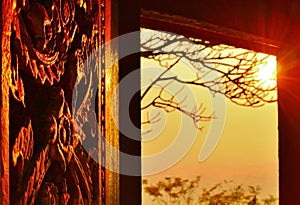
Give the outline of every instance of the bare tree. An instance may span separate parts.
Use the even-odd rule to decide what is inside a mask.
[[[176,100],[176,95],[183,91],[180,88],[177,93],[164,97],[167,87],[174,83],[184,86],[195,86],[207,88],[214,94],[222,94],[233,103],[244,106],[258,107],[270,102],[276,102],[276,82],[272,85],[266,84],[263,80],[258,78],[257,73],[262,66],[266,65],[269,55],[245,49],[241,49],[230,46],[197,39],[193,39],[182,36],[169,33],[148,30],[144,33],[142,31],[141,54],[142,57],[156,61],[164,70],[159,74],[143,92],[141,97],[143,106],[141,111],[145,111],[151,107],[160,108],[167,112],[179,111],[188,116],[192,119],[197,127],[200,128],[199,122],[209,120],[213,117],[213,114],[205,115],[205,107],[201,106],[196,109],[186,109],[184,106],[185,97],[180,101]],[[191,73],[190,77],[179,76],[172,72],[176,66],[180,66],[180,61],[185,61],[192,67],[191,71],[186,71]],[[141,124],[155,123],[158,119],[158,116],[150,118],[148,113],[148,119]],[[159,89],[156,95],[152,95],[151,100],[147,100],[147,103],[143,103],[153,89]]]

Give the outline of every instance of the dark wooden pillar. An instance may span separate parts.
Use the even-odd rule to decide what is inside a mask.
[[[300,31],[299,27],[300,23],[300,15],[299,11],[300,5],[298,1],[289,1],[288,13],[285,13],[286,22],[280,28],[276,27],[278,32],[282,37],[280,43],[280,51],[278,54],[279,71],[278,76],[278,105],[279,123],[278,121],[279,129],[279,198],[280,205],[300,205],[300,197],[299,193],[300,187]]]
[[[125,103],[126,99],[126,95],[131,95],[128,92],[126,87],[120,87],[120,96],[119,100],[120,110],[120,151],[130,155],[141,156],[141,144],[140,140],[141,132],[134,132],[134,136],[125,136],[122,132],[128,121],[132,120],[136,127],[140,129],[140,93],[138,92],[131,100],[130,112],[131,120],[122,113],[128,112],[128,108]],[[119,34],[121,35],[140,30],[140,0],[120,0],[119,5]],[[120,205],[141,205],[141,174],[138,176],[120,175]],[[140,57],[139,53],[134,53],[134,54],[127,56],[119,61],[119,77],[120,81],[131,72],[140,68]],[[135,169],[135,173],[141,173],[141,160],[131,164],[120,157],[120,169],[126,169],[130,166],[130,169]],[[140,45],[140,38],[138,37],[129,42],[134,49],[139,49]],[[138,77],[131,85],[139,90],[140,88],[140,80]],[[123,49],[121,44],[119,49]]]
[[[278,83],[278,103],[279,125],[279,191],[280,205],[285,205],[287,204],[296,205],[300,204],[300,197],[299,193],[300,187],[300,68],[300,50],[291,47],[287,47],[282,49],[278,57],[279,66]]]
[[[1,17],[0,20],[0,29],[1,33],[0,37],[1,41],[0,47],[1,51],[1,55],[0,59],[1,65],[0,72],[1,70],[0,81],[0,122],[1,126],[0,131],[0,204],[9,204],[9,96],[10,60],[10,26],[12,15],[12,1],[8,0],[3,0],[0,10]]]

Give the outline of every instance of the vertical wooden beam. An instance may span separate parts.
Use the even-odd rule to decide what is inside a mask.
[[[99,79],[98,90],[97,96],[98,94],[98,131],[100,130],[98,137],[99,161],[98,179],[99,185],[99,189],[100,197],[97,203],[101,205],[106,205],[107,200],[106,191],[107,187],[106,174],[106,168],[105,164],[107,158],[105,146],[105,140],[104,140],[106,132],[105,131],[106,122],[105,115],[105,68],[104,70],[105,64],[105,54],[101,52],[98,61],[98,65],[101,69],[99,71],[98,75]],[[107,1],[103,0],[98,0],[99,5],[98,9],[99,13],[98,22],[99,28],[98,32],[100,33],[99,38],[99,42],[98,46],[101,48],[105,44],[105,34],[107,29],[105,28],[106,22],[106,7],[110,0]]]
[[[4,205],[9,204],[9,100],[10,66],[10,35],[11,31],[12,9],[12,0],[3,0],[2,3],[0,12],[1,14],[0,26],[1,34],[1,55],[0,59],[1,65],[0,72],[1,70],[0,81],[1,84],[0,89],[1,102],[0,107],[0,122],[1,126],[0,131],[0,204]]]
[[[279,197],[280,205],[293,204],[299,204],[300,200],[299,189],[300,191],[300,123],[300,49],[296,49],[292,47],[282,47],[282,48],[278,56],[279,67],[278,80],[278,97],[279,131]],[[294,45],[298,45],[296,41]]]
[[[126,95],[130,95],[126,87],[121,86],[119,90],[120,120],[120,151],[129,155],[141,157],[141,135],[140,131],[135,131],[133,136],[125,136],[122,132],[127,121],[131,120],[134,125],[139,129],[141,125],[140,102],[140,92],[137,92],[136,95],[131,98],[131,102],[129,108],[126,105]],[[120,159],[120,169],[123,170],[134,169],[135,173],[139,173],[138,176],[120,175],[120,205],[141,205],[141,160],[131,163],[121,158]],[[136,31],[140,31],[140,0],[119,0],[119,35],[121,35]],[[119,60],[119,79],[120,81],[126,76],[133,71],[140,68],[140,55],[138,52],[133,54]],[[140,38],[138,37],[131,40],[130,44],[134,50],[139,50],[140,46]],[[134,80],[131,84],[136,90],[140,90],[140,78]],[[130,119],[124,113],[130,113]],[[118,45],[120,46],[119,50],[122,49],[122,45]]]
[[[299,27],[300,19],[300,15],[299,10],[300,6],[299,1],[288,1],[289,8],[287,6],[289,12],[284,13],[284,17],[289,19],[280,27],[273,27],[278,28],[277,32],[282,36],[279,55],[278,56],[279,67],[278,82],[278,108],[279,120],[278,124],[279,128],[279,205],[296,204],[300,204],[300,196],[299,194],[300,186],[300,110],[300,40],[299,35],[300,31]]]
[[[118,118],[118,110],[119,108],[117,96],[114,95],[118,85],[119,79],[118,51],[118,48],[107,46],[105,52],[105,115],[105,119],[106,139],[109,144],[118,150],[119,148],[119,130],[117,125],[118,121],[117,116]],[[106,45],[111,45],[110,42],[112,39],[118,36],[118,1],[112,0],[105,0],[105,41]],[[119,197],[120,188],[119,185],[119,173],[106,169],[106,180],[105,178],[106,183],[105,187],[106,205],[116,205],[120,204]],[[106,166],[112,168],[115,170],[119,170],[119,157],[116,153],[112,153],[106,152]]]

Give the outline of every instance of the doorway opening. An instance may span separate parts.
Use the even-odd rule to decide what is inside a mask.
[[[142,118],[142,157],[143,189],[143,204],[204,204],[212,200],[225,202],[248,203],[255,200],[264,204],[278,204],[278,154],[277,107],[276,56],[271,55],[199,39],[194,39],[166,32],[142,29],[141,36],[142,62],[141,76],[142,92],[141,112]]]

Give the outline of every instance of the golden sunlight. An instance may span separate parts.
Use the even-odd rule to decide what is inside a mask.
[[[272,88],[276,86],[276,79],[277,71],[276,73],[277,63],[276,56],[269,56],[266,60],[266,64],[265,64],[257,69],[259,69],[256,75],[257,79],[261,81],[259,82],[262,83],[262,86]]]
[[[142,174],[143,190],[142,194],[143,205],[164,204],[204,204],[210,203],[214,196],[219,196],[216,203],[245,204],[259,203],[264,204],[264,200],[271,204],[278,204],[279,189],[278,182],[278,120],[277,103],[266,103],[277,101],[277,61],[276,56],[265,54],[225,45],[203,48],[193,47],[188,44],[177,44],[169,49],[175,53],[190,52],[192,56],[186,55],[191,60],[180,61],[173,67],[170,73],[165,68],[171,66],[174,59],[163,55],[156,59],[145,57],[141,58],[141,87],[142,99],[141,103],[142,139]],[[207,122],[202,122],[199,129],[194,124],[194,120],[187,117],[190,109],[192,118],[199,106],[206,109],[203,116],[209,116],[212,112],[216,118],[214,122],[223,129],[219,134],[221,139],[211,155],[204,161],[199,161],[199,156],[208,138],[214,129],[212,120]],[[224,100],[224,107],[216,106],[211,102],[219,95],[209,91],[210,84],[218,80],[231,92]],[[168,42],[173,39],[165,33],[147,33],[140,38],[145,42],[150,42],[153,34],[153,45],[157,45],[156,35],[164,41]],[[231,100],[240,94],[245,93],[245,102],[251,105],[241,106]],[[218,76],[212,80],[205,80],[204,76],[212,77],[210,71],[216,69]],[[254,109],[251,103],[261,98],[265,100]],[[237,189],[243,198],[235,199]],[[253,193],[247,193],[248,186],[253,188]],[[234,89],[239,85],[243,86],[239,92]],[[173,108],[180,112],[168,112]],[[254,192],[260,194],[257,198],[253,196]],[[230,81],[230,79],[240,79],[240,81]],[[226,110],[226,115],[218,112]],[[195,55],[198,51],[204,55]],[[225,116],[225,121],[218,120]],[[163,76],[159,81],[157,76]],[[148,89],[149,84],[154,87]],[[145,43],[145,49],[149,48]],[[207,86],[202,82],[208,82]],[[186,113],[180,113],[181,109]],[[168,65],[163,66],[167,61]]]

